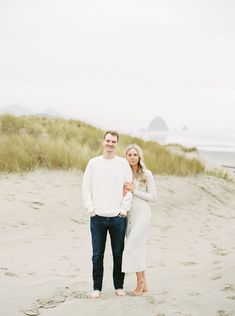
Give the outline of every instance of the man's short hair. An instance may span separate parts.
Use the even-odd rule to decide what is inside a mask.
[[[103,138],[104,140],[107,134],[111,134],[112,136],[116,136],[117,137],[117,141],[119,141],[119,135],[116,131],[112,130],[109,130],[108,132],[107,130],[103,136]]]

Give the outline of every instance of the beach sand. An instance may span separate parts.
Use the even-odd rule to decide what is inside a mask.
[[[146,275],[149,283],[149,292],[139,297],[128,295],[124,297],[117,297],[114,292],[112,282],[112,258],[109,239],[106,246],[105,261],[105,273],[102,298],[93,300],[88,297],[92,289],[91,272],[91,245],[89,227],[89,219],[83,207],[81,192],[82,173],[74,172],[37,170],[37,171],[20,175],[13,174],[0,176],[0,316],[32,315],[55,316],[91,316],[95,315],[110,316],[123,316],[127,315],[140,316],[195,316],[235,316],[235,183],[208,176],[184,177],[155,176],[158,198],[152,205],[152,219],[148,238]],[[127,274],[125,280],[125,289],[130,292],[135,286],[135,275]]]

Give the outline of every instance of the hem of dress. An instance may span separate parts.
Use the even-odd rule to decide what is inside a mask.
[[[143,272],[147,269],[143,268],[145,269],[141,269],[129,270],[125,270],[127,271],[122,270],[123,273],[132,273]]]

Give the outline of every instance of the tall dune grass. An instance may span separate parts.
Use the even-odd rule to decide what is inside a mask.
[[[89,159],[102,153],[102,148],[101,146],[103,131],[83,122],[76,120],[68,120],[52,118],[29,116],[16,117],[11,115],[0,116],[0,172],[16,172],[30,170],[37,168],[60,169],[74,169],[84,170]],[[131,143],[137,143],[143,150],[147,167],[157,174],[186,176],[184,175],[195,175],[206,171],[204,166],[198,159],[187,159],[186,157],[177,155],[168,151],[166,147],[160,145],[156,142],[145,141],[139,138],[133,137],[126,135],[120,135],[118,154],[124,156],[125,148]]]

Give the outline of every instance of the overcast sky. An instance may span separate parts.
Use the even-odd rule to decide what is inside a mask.
[[[185,125],[193,129],[235,129],[235,0],[229,0],[176,0],[37,0],[0,0],[0,107],[15,104],[21,104],[32,110],[39,110],[52,107],[63,113],[87,120],[105,128],[114,128],[127,131],[132,129],[147,128],[150,121],[156,116],[164,118],[170,128],[180,128]]]

